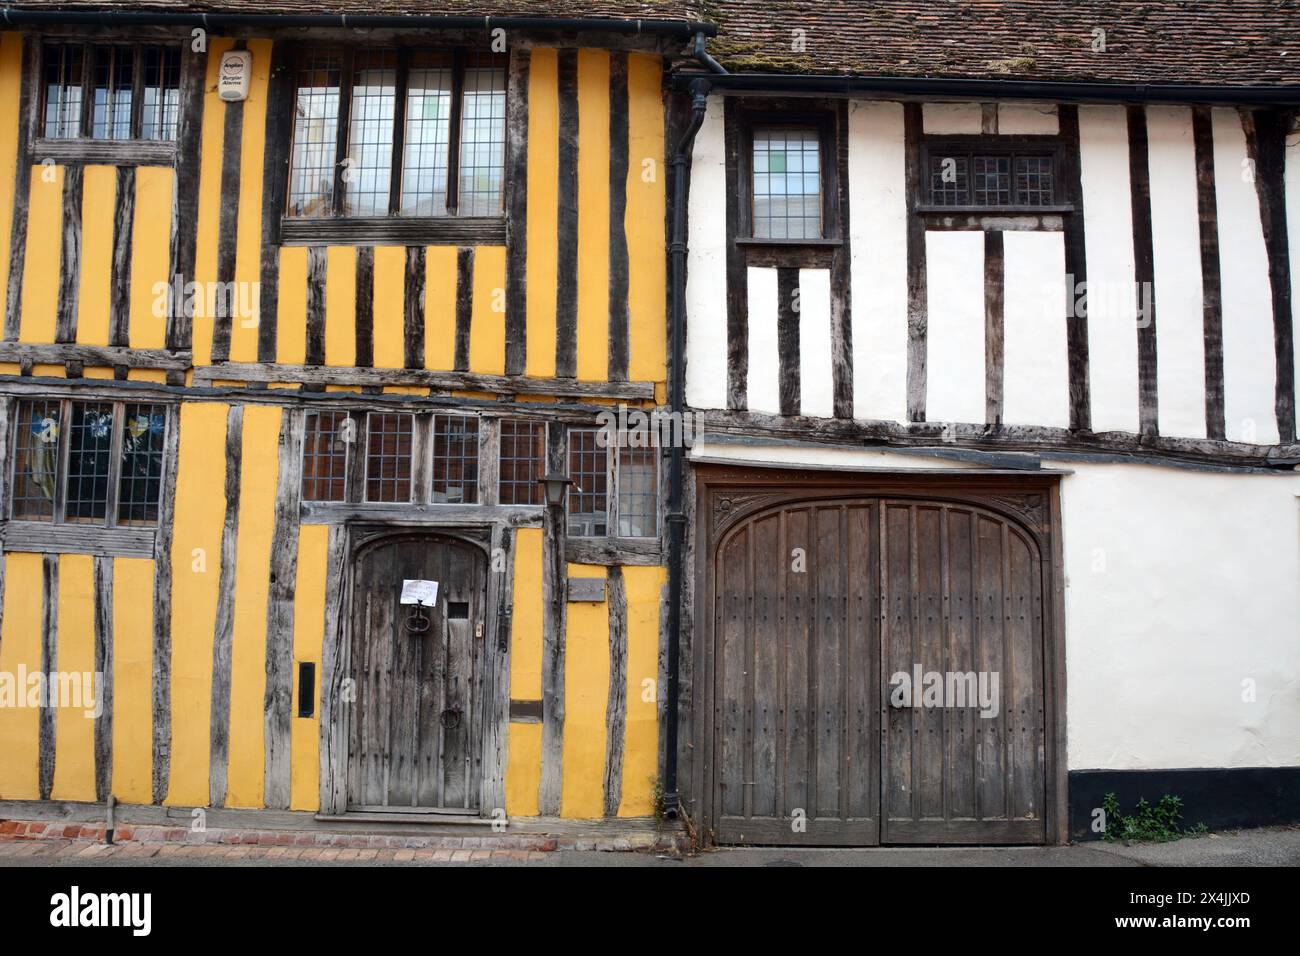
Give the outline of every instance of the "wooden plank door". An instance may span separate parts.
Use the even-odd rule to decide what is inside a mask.
[[[869,845],[879,841],[879,793],[876,696],[878,685],[878,541],[876,504],[862,501],[790,506],[760,513],[728,531],[718,545],[714,562],[714,797],[716,838],[723,843],[753,843]]]
[[[351,674],[357,692],[349,730],[349,809],[453,809],[477,812],[481,766],[483,639],[486,575],[485,556],[473,546],[450,537],[435,535],[402,535],[365,546],[356,557],[351,628]],[[427,630],[412,626],[413,607],[399,603],[404,579],[435,580],[439,585],[436,606],[427,610]]]
[[[1039,843],[1045,840],[1044,684],[1043,679],[1043,566],[1037,545],[1013,523],[989,511],[964,505],[886,499],[881,504],[880,519],[882,840],[888,843]],[[940,675],[939,692],[924,693],[929,673]],[[980,681],[995,707],[981,708],[978,699]],[[976,701],[969,699],[973,675]],[[894,694],[907,685],[911,695]],[[893,677],[907,673],[910,683]]]

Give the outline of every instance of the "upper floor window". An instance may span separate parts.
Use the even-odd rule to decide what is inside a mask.
[[[820,137],[817,129],[800,127],[758,127],[753,130],[752,147],[752,222],[754,238],[790,239],[811,239],[823,237]]]
[[[502,212],[505,135],[506,75],[504,57],[477,53],[382,49],[378,50],[311,51],[298,63],[287,216],[298,218],[400,216],[412,217],[499,216]]]
[[[1055,153],[988,152],[976,149],[957,150],[931,145],[927,158],[928,201],[931,205],[949,207],[1046,207],[1058,204]]]
[[[106,527],[156,525],[163,469],[163,443],[166,427],[165,407],[157,404],[39,400],[18,402],[14,437],[13,490],[10,516],[15,520],[97,525]]]
[[[43,94],[42,135],[47,138],[74,139],[175,141],[179,118],[181,51],[177,45],[47,43],[42,46]]]

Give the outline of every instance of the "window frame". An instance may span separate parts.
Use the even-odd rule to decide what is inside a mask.
[[[579,535],[571,532],[569,522],[571,498],[574,492],[572,487],[566,492],[564,505],[566,538],[576,542],[624,542],[633,544],[658,543],[665,523],[661,515],[662,492],[661,481],[663,473],[661,448],[651,437],[649,446],[633,448],[626,443],[628,432],[620,432],[616,441],[604,445],[605,456],[606,505],[605,516],[606,533],[602,535]],[[621,452],[625,449],[651,452],[654,468],[655,531],[652,535],[619,535],[621,474]],[[597,448],[602,430],[601,426],[575,425],[568,428],[566,434],[566,451],[569,456],[568,464],[572,480],[572,434],[577,431],[591,431],[597,435]]]
[[[842,221],[839,196],[840,191],[839,148],[836,114],[832,108],[812,106],[805,107],[753,108],[740,103],[737,108],[738,144],[736,194],[738,198],[736,242],[743,245],[788,247],[833,246],[842,244],[847,225]],[[819,170],[821,194],[821,236],[813,238],[771,238],[754,236],[754,174],[753,165],[754,131],[759,128],[781,128],[811,130],[817,133],[819,145]]]
[[[9,503],[2,516],[11,526],[28,528],[83,529],[90,532],[156,533],[163,519],[163,496],[172,462],[168,459],[167,450],[176,407],[173,402],[142,400],[23,396],[14,403],[8,438],[11,450],[5,475],[9,492]],[[110,440],[104,520],[68,520],[67,511],[72,409],[73,404],[90,405],[108,405],[112,408],[113,422]],[[121,522],[122,458],[126,409],[127,405],[149,405],[161,408],[164,422],[160,445],[159,499],[155,506],[158,514],[151,523]],[[20,409],[27,403],[57,403],[59,410],[59,431],[55,453],[55,491],[49,519],[14,515],[18,477],[18,433],[22,420]]]
[[[991,134],[936,134],[920,137],[915,211],[919,213],[992,216],[1028,216],[1072,213],[1075,207],[1068,194],[1068,184],[1063,180],[1064,162],[1063,144],[1059,135],[1007,135]],[[965,158],[969,163],[976,157],[1008,157],[1011,162],[1011,187],[1015,198],[1016,185],[1015,160],[1021,157],[1050,157],[1053,169],[1053,203],[1039,205],[1014,202],[1006,205],[975,204],[953,205],[934,203],[930,171],[935,156]]]
[[[494,54],[470,47],[396,41],[382,47],[396,54],[392,146],[387,213],[380,215],[349,215],[344,212],[346,196],[344,177],[351,136],[352,92],[358,44],[331,44],[320,47],[299,44],[288,51],[283,139],[286,153],[283,188],[278,190],[280,239],[284,244],[345,243],[433,240],[504,243],[505,235],[510,129],[509,51]],[[416,51],[448,55],[451,60],[450,108],[447,150],[447,213],[436,216],[411,216],[400,213],[405,158],[406,110],[411,54]],[[463,216],[459,214],[461,125],[467,55],[478,52],[498,58],[506,78],[504,131],[500,212],[485,216]],[[294,180],[293,158],[298,75],[309,56],[340,55],[339,107],[335,132],[335,155],[331,215],[309,217],[289,215],[289,200]]]
[[[91,163],[115,165],[175,165],[187,110],[186,76],[193,53],[181,37],[129,35],[93,36],[88,39],[85,34],[51,33],[34,38],[30,46],[32,61],[29,74],[34,85],[31,103],[29,158],[51,159],[56,162]],[[94,64],[93,49],[97,46],[131,47],[134,65],[131,111],[131,136],[127,138],[92,138],[91,133],[94,108]],[[72,137],[50,137],[45,135],[45,118],[48,94],[45,79],[47,49],[54,47],[81,47],[83,62],[78,136]],[[150,139],[142,137],[145,49],[149,47],[174,48],[179,52],[176,133],[173,139]]]

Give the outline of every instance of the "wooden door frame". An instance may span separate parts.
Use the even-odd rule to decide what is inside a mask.
[[[1068,843],[1064,591],[1059,474],[1037,472],[991,474],[974,469],[957,474],[837,472],[723,465],[695,466],[695,620],[690,651],[693,675],[691,708],[694,752],[689,782],[699,811],[700,828],[711,838],[720,810],[716,796],[716,763],[714,749],[715,665],[713,616],[715,577],[712,573],[714,551],[725,532],[741,521],[773,506],[850,497],[888,497],[975,505],[998,514],[1017,525],[1039,545],[1044,574],[1043,643],[1045,834],[1048,845]]]
[[[498,699],[496,670],[506,658],[493,636],[498,633],[498,608],[510,606],[510,596],[502,593],[503,587],[510,587],[512,576],[491,573],[491,554],[502,530],[490,522],[449,526],[359,519],[330,527],[330,573],[339,568],[333,594],[327,593],[325,646],[323,650],[320,689],[320,814],[341,815],[347,812],[349,708],[337,705],[341,682],[350,672],[352,639],[352,606],[357,558],[364,550],[405,537],[441,537],[455,540],[482,552],[485,567],[484,648],[481,700],[477,703],[483,730],[480,736],[479,816],[488,816],[503,803],[499,783],[504,780],[504,751],[496,745],[494,730],[508,716],[508,699]]]

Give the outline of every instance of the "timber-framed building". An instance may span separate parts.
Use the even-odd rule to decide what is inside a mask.
[[[1292,820],[1300,797],[1300,554],[1294,275],[1300,266],[1300,11],[1294,2],[942,4],[832,2],[800,14],[753,1],[440,2],[27,0],[0,11],[0,682],[0,816],[37,803],[228,811],[318,826],[599,821],[608,828],[685,815],[698,835],[724,843],[1052,843],[1090,834],[1102,796],[1179,794],[1211,826]]]

